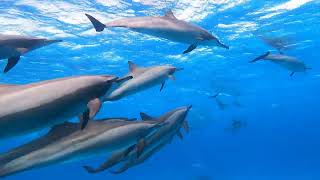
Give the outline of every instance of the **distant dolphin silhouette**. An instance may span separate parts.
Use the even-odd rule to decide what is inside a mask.
[[[229,47],[223,44],[214,36],[206,30],[200,27],[184,21],[178,20],[170,10],[162,17],[154,17],[150,16],[142,17],[135,17],[125,18],[117,20],[104,24],[99,21],[92,16],[86,13],[86,15],[92,23],[96,31],[99,32],[103,31],[107,27],[123,27],[138,32],[158,37],[163,38],[176,42],[184,43],[191,45],[182,53],[188,53],[195,49],[198,45],[223,47],[224,48],[229,49]]]
[[[4,74],[5,73],[12,69],[19,61],[21,56],[31,51],[50,44],[58,42],[60,42],[63,40],[51,40],[43,38],[32,37],[30,36],[12,35],[8,35],[0,34],[0,59],[8,59],[8,62],[4,70]]]
[[[23,85],[0,85],[0,139],[3,138],[19,135],[55,125],[69,120],[74,117],[79,116],[82,123],[81,126],[82,130],[86,126],[87,122],[97,114],[102,104],[101,99],[107,92],[113,83],[119,84],[133,77],[118,78],[114,76],[106,75],[99,75],[95,76],[82,76],[70,77],[45,81]]]
[[[139,145],[134,146],[127,149],[123,150],[113,153],[109,159],[97,168],[93,168],[89,166],[83,166],[89,173],[97,173],[103,171],[112,167],[120,163],[124,165],[117,170],[110,171],[117,174],[121,173],[134,166],[141,164],[155,153],[161,149],[167,144],[170,143],[175,135],[182,139],[183,137],[179,129],[184,128],[189,133],[189,127],[187,122],[186,117],[188,113],[192,106],[184,106],[173,110],[165,114],[158,118],[154,118],[144,113],[140,113],[141,117],[144,122],[153,122],[164,123],[164,125],[156,130],[153,134],[145,138],[144,151],[142,152],[139,151]]]
[[[177,71],[181,70],[181,68],[176,68],[172,66],[168,65],[157,66],[147,67],[139,67],[135,64],[130,61],[128,62],[129,66],[129,73],[125,76],[132,76],[133,78],[123,83],[119,86],[116,88],[110,90],[107,96],[105,96],[104,100],[107,101],[113,101],[136,93],[155,86],[157,85],[161,85],[160,92],[164,87],[165,83],[167,79],[170,79],[175,80],[174,73]]]
[[[271,54],[270,52],[266,52],[266,53],[258,57],[251,61],[249,62],[252,63],[261,60],[267,60],[279,65],[284,68],[287,69],[292,72],[289,76],[293,76],[295,72],[304,72],[309,69],[312,69],[310,68],[309,68],[301,61],[294,57],[289,56],[280,54]]]
[[[31,169],[45,167],[54,164],[77,160],[94,156],[104,153],[112,152],[119,149],[126,149],[135,144],[139,144],[139,151],[144,152],[144,139],[147,135],[163,125],[157,122],[148,122],[134,121],[124,118],[108,118],[89,122],[88,126],[85,130],[80,130],[81,123],[74,123],[66,122],[62,124],[54,126],[46,135],[31,142],[0,155],[0,177],[4,177],[7,176]]]

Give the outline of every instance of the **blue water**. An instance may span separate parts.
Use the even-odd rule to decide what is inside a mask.
[[[179,106],[192,104],[193,107],[187,118],[192,130],[182,141],[177,138],[170,144],[143,164],[133,168],[120,175],[112,175],[107,172],[91,175],[82,169],[82,165],[87,164],[96,166],[105,160],[107,155],[93,159],[32,170],[9,177],[7,179],[106,179],[125,180],[129,179],[222,180],[320,180],[320,124],[319,120],[320,56],[319,51],[320,45],[320,0],[270,0],[266,1],[232,0],[176,0],[159,1],[155,0],[98,0],[94,1],[76,0],[1,0],[0,5],[1,34],[19,34],[62,39],[63,43],[51,45],[34,51],[23,57],[19,64],[6,75],[0,74],[0,82],[22,84],[69,76],[92,74],[114,74],[120,76],[128,72],[127,61],[131,60],[142,66],[169,64],[185,68],[176,74],[176,81],[168,81],[163,91],[159,92],[160,86],[123,99],[119,101],[105,104],[97,118],[117,116],[133,118],[138,116],[140,111],[157,116]],[[83,13],[91,13],[104,22],[128,16],[162,15],[171,8],[178,18],[201,26],[218,36],[221,41],[230,46],[230,50],[206,47],[200,47],[187,55],[181,55],[188,45],[170,42],[119,28],[107,30],[101,33],[96,33]],[[294,48],[284,52],[288,55],[296,57],[313,69],[305,73],[297,73],[291,78],[288,71],[270,63],[264,62],[249,64],[249,60],[273,48],[263,43],[256,35],[278,36],[288,36],[295,40]],[[41,135],[46,131],[42,131],[33,134],[0,142],[2,151],[15,147]],[[228,106],[223,110],[219,108],[214,100],[208,97],[222,89],[225,94],[220,97]],[[247,125],[241,129],[230,130],[233,119],[245,121]],[[0,61],[0,68],[4,67],[7,61]],[[234,105],[235,100],[241,107]]]

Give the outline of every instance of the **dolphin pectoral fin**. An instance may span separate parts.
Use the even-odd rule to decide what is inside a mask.
[[[253,60],[249,61],[249,63],[252,63],[265,58],[270,54],[270,51],[269,51],[264,54],[258,57]]]
[[[88,14],[85,14],[89,20],[90,20],[94,27],[96,31],[97,32],[101,32],[105,29],[106,25],[102,23],[98,20],[92,16]]]
[[[161,92],[165,85],[165,83],[164,81],[161,85],[160,92]]]
[[[10,70],[19,62],[20,58],[20,56],[15,56],[17,57],[10,57],[8,60],[8,62],[4,70],[4,73],[6,73]]]
[[[182,127],[188,134],[190,130],[190,128],[187,121],[184,121],[182,125]]]
[[[143,112],[140,112],[140,116],[143,121],[148,121],[154,119],[153,117]]]
[[[143,151],[145,146],[145,139],[143,138],[141,138],[138,142],[136,146],[137,148],[137,158],[139,158]]]
[[[89,115],[90,113],[88,108],[84,113],[83,111],[83,114],[79,116],[79,117],[81,128],[82,131],[86,126],[87,125],[90,118],[89,119]]]
[[[183,136],[180,130],[179,132],[178,130],[177,135],[181,140],[183,140]]]
[[[173,10],[168,10],[170,11],[167,11],[165,15],[164,16],[164,17],[177,20],[177,19],[174,15],[172,11]]]
[[[189,53],[190,52],[194,50],[197,46],[197,44],[192,44],[187,48],[188,49],[184,51],[183,54]]]
[[[292,72],[290,75],[291,78],[295,73],[296,72]]]
[[[87,110],[84,112],[80,118],[81,124],[81,130],[83,130],[86,126],[87,125],[89,120],[93,119],[95,116],[99,111],[102,105],[102,103],[99,98],[96,98],[90,101],[89,102],[87,106]]]
[[[89,115],[89,119],[93,119],[95,116],[99,111],[102,105],[102,103],[99,98],[96,98],[92,100],[88,103]]]
[[[30,50],[27,48],[16,48],[17,52],[19,52],[21,55],[26,53]]]

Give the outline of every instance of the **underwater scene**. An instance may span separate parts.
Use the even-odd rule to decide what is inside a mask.
[[[319,109],[320,69],[320,0],[119,0],[0,0],[0,123],[0,178],[13,180],[30,179],[68,179],[157,180],[320,180],[320,113]]]

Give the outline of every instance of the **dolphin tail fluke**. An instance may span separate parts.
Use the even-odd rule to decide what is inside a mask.
[[[17,57],[12,57],[8,59],[8,62],[4,70],[4,73],[6,73],[12,69],[19,61],[20,60],[20,56],[15,56]]]
[[[92,16],[88,14],[85,14],[91,22],[93,25],[97,33],[98,32],[102,32],[106,27],[106,25],[102,23],[98,20]]]
[[[290,75],[291,78],[295,73],[296,72],[292,72]]]
[[[251,63],[255,62],[259,60],[261,60],[267,57],[270,53],[270,51],[269,51],[264,54],[258,57],[251,61],[248,62]]]

